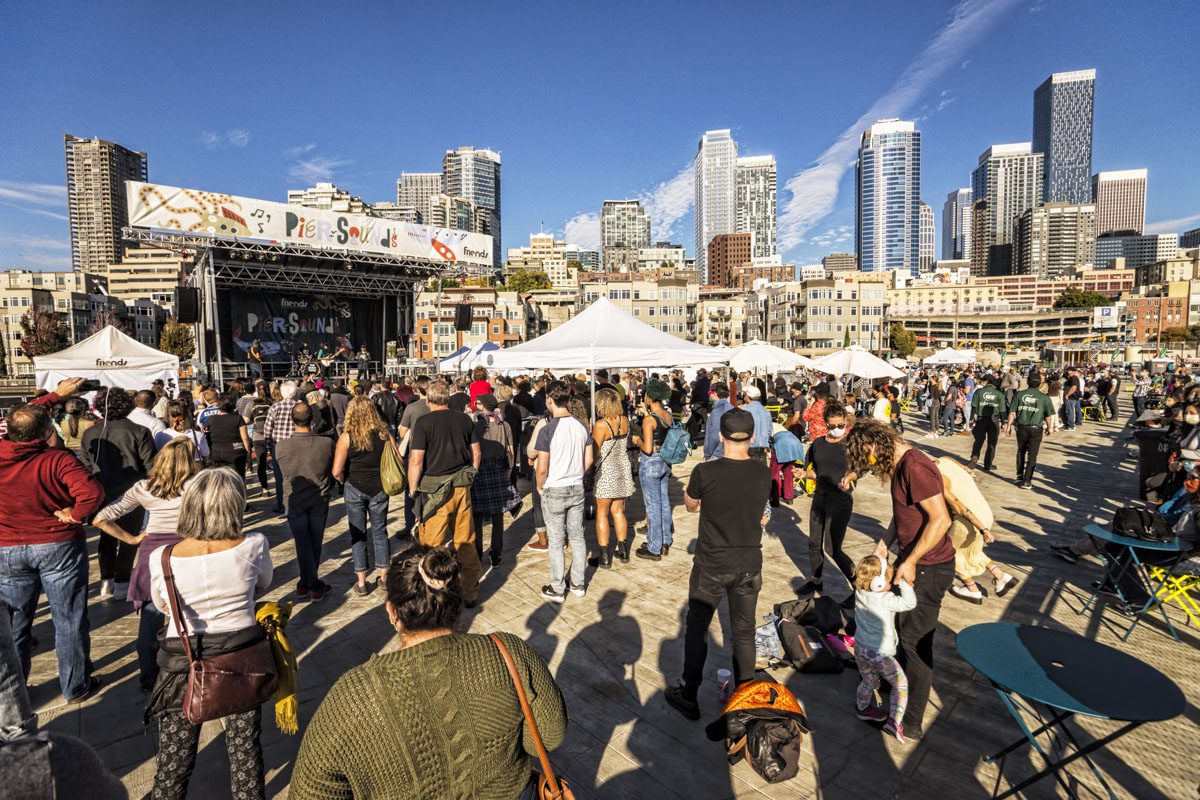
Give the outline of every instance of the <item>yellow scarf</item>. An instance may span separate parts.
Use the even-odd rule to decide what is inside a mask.
[[[292,609],[292,603],[259,602],[256,606],[256,619],[266,632],[278,673],[278,687],[274,695],[276,707],[276,723],[282,733],[295,735],[298,730],[297,671],[296,659],[285,631]]]

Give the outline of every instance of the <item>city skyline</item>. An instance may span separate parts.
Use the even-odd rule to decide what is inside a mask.
[[[301,45],[331,40],[355,42],[357,63],[392,64],[382,33],[303,9],[282,18],[263,9],[242,9],[238,26],[217,38],[206,76],[170,61],[174,48],[163,22],[90,7],[60,23],[53,45],[33,32],[46,29],[53,7],[32,8],[9,26],[13,41],[0,55],[7,73],[22,78],[7,105],[18,125],[5,126],[0,141],[11,157],[0,171],[0,267],[63,268],[71,261],[61,136],[100,137],[149,154],[151,180],[283,201],[287,192],[327,179],[369,202],[392,201],[401,173],[431,172],[444,152],[462,146],[493,149],[504,157],[504,251],[542,227],[582,246],[597,246],[602,200],[626,196],[642,200],[653,226],[651,239],[694,245],[690,163],[703,131],[730,127],[742,153],[772,153],[778,161],[778,251],[786,263],[812,263],[831,252],[854,249],[853,161],[865,119],[892,116],[915,120],[923,136],[922,199],[936,208],[949,191],[967,185],[978,154],[993,144],[1030,139],[1034,91],[1053,73],[1096,68],[1092,172],[1148,168],[1147,232],[1179,232],[1200,226],[1200,157],[1184,140],[1199,114],[1161,78],[1166,56],[1125,54],[1120,44],[1137,35],[1153,36],[1163,54],[1186,43],[1180,15],[1167,8],[1129,9],[1115,3],[1088,4],[1087,36],[1063,37],[1085,5],[1075,1],[966,0],[933,8],[875,9],[870,58],[856,65],[836,56],[839,38],[811,32],[856,29],[853,10],[770,8],[752,16],[711,5],[701,19],[681,18],[683,29],[754,30],[764,45],[695,88],[695,64],[654,54],[642,34],[621,42],[640,57],[635,67],[615,68],[593,48],[574,52],[566,32],[587,30],[586,43],[602,41],[612,21],[581,10],[541,16],[479,11],[477,21],[487,32],[455,31],[471,45],[533,25],[551,46],[540,53],[521,52],[481,89],[465,86],[440,109],[424,106],[418,80],[389,91],[369,78],[357,83],[316,64],[271,59],[278,53],[250,46],[253,26],[279,27]],[[185,99],[169,110],[106,75],[133,74],[122,53],[135,46],[155,68],[136,75],[136,84],[160,82]],[[413,8],[401,16],[412,29],[436,30],[435,16]],[[540,95],[560,99],[533,114],[511,114],[514,105]],[[778,44],[803,38],[806,54],[781,59]],[[202,30],[205,16],[182,9],[174,29],[190,19]],[[624,113],[595,110],[616,97]],[[777,18],[770,32],[757,23],[764,12]],[[645,87],[629,83],[630,76],[654,73]],[[218,86],[243,86],[234,102]],[[417,42],[417,55],[435,50],[431,43]],[[848,133],[853,141],[848,160],[841,143]],[[582,91],[577,84],[595,77],[599,84]]]

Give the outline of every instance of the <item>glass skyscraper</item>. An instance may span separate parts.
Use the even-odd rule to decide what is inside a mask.
[[[1095,69],[1053,73],[1034,93],[1033,152],[1044,153],[1044,180],[1041,196],[1043,202],[1062,201],[1077,204],[1091,202],[1091,166]]]
[[[735,178],[738,147],[729,129],[706,131],[700,141],[694,163],[695,193],[695,254],[695,264],[703,283],[708,282],[707,251],[709,243],[716,235],[735,232]]]
[[[920,263],[920,194],[921,136],[913,121],[879,120],[862,134],[856,171],[856,244],[859,269],[866,272],[900,269],[917,276]]]
[[[943,206],[941,259],[971,259],[973,193],[970,188],[960,188],[949,193]]]

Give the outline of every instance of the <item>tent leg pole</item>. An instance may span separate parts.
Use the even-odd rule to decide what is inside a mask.
[[[592,426],[594,427],[596,422],[595,387],[595,371],[594,367],[589,368],[590,378],[590,413]]]

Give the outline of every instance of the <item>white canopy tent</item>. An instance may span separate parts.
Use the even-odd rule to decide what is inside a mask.
[[[110,325],[76,345],[52,354],[33,358],[37,387],[51,390],[62,380],[73,377],[98,380],[104,386],[116,386],[127,389],[149,389],[154,380],[162,379],[168,394],[174,396],[178,388],[179,372],[179,358],[141,343]]]
[[[756,339],[747,342],[733,349],[729,361],[730,367],[737,372],[762,370],[769,371],[794,371],[800,369],[815,369],[815,363],[812,359]]]
[[[932,355],[925,358],[922,363],[926,365],[975,364],[977,359],[976,350],[957,350],[951,347],[948,347],[938,351]]]
[[[728,348],[703,346],[661,331],[646,324],[604,298],[600,298],[571,320],[546,334],[520,345],[483,354],[480,363],[490,370],[527,369],[594,369],[612,367],[648,368],[661,367],[707,366],[727,363],[732,352]]]
[[[838,377],[847,374],[866,379],[895,378],[903,377],[904,373],[859,345],[853,345],[848,348],[815,360],[816,369]]]
[[[450,373],[468,371],[479,365],[484,365],[483,357],[486,353],[501,350],[499,345],[489,340],[478,344],[462,348],[458,351],[440,360],[438,364],[438,371],[444,373]]]

